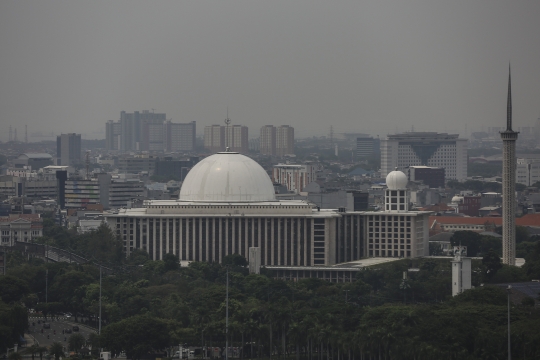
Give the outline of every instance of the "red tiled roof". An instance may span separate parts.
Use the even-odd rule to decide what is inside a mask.
[[[430,225],[435,221],[440,224],[457,224],[478,225],[482,225],[486,223],[494,224],[498,226],[502,225],[502,217],[471,217],[437,216],[430,216]],[[516,219],[516,225],[521,226],[525,226],[540,227],[540,214],[528,214]]]
[[[436,222],[442,224],[457,224],[478,225],[482,225],[486,223],[486,222],[497,225],[502,225],[502,217],[470,217],[448,216],[430,216],[430,223]]]

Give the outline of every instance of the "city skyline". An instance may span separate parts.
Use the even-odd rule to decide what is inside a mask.
[[[0,4],[0,44],[3,48],[0,91],[1,123],[5,134],[11,125],[23,141],[24,126],[28,125],[29,142],[39,140],[37,135],[66,132],[81,133],[84,139],[104,138],[104,122],[117,119],[119,110],[152,109],[169,114],[173,122],[184,123],[196,121],[200,129],[225,119],[227,106],[233,122],[257,129],[267,124],[294,126],[297,138],[327,135],[331,123],[335,133],[360,132],[383,136],[408,130],[468,133],[500,125],[502,82],[498,75],[510,58],[515,67],[514,80],[520,84],[514,107],[515,128],[533,126],[540,114],[537,99],[540,92],[540,76],[537,70],[540,51],[535,44],[536,15],[540,10],[540,3],[456,2],[434,5],[424,0],[404,4],[386,1],[370,4],[316,4],[300,1],[292,3],[207,3],[147,2],[79,3],[55,1],[22,3],[6,1]],[[7,133],[0,140],[7,141]]]

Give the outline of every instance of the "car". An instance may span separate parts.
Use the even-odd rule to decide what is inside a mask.
[[[72,329],[74,332],[78,332],[79,331],[79,327],[77,326],[73,326]]]
[[[71,334],[72,333],[72,329],[68,328],[63,331],[67,334]]]
[[[63,315],[67,318],[71,318],[72,316],[72,314],[68,312]]]
[[[34,314],[35,313],[35,309],[31,308],[29,309],[28,310],[28,311],[30,314]]]
[[[46,329],[50,329],[50,324],[48,323],[43,323],[43,328]]]

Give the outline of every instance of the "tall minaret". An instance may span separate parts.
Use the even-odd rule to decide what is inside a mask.
[[[511,90],[511,86],[510,67],[509,69],[507,108],[507,126],[506,130],[500,133],[503,144],[503,174],[502,178],[503,194],[503,224],[502,228],[503,234],[503,238],[502,242],[503,248],[503,264],[515,265],[515,250],[516,246],[515,237],[515,216],[516,202],[515,193],[516,171],[516,141],[519,133],[512,130],[512,113]]]

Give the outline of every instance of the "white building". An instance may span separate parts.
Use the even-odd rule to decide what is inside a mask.
[[[531,186],[537,182],[540,182],[540,159],[530,158],[517,158],[516,175],[516,183],[522,184],[526,186]]]
[[[385,176],[397,167],[398,170],[404,171],[411,166],[426,166],[444,168],[446,179],[465,180],[467,176],[467,157],[468,139],[460,139],[458,134],[453,134],[429,132],[411,132],[393,135],[388,135],[386,139],[381,140],[381,176]]]
[[[32,242],[43,235],[43,225],[42,220],[39,214],[13,214],[6,217],[0,217],[0,228],[1,240],[0,245],[5,246],[14,246],[16,241],[23,242]]]
[[[195,121],[187,123],[173,123],[170,121],[165,122],[165,131],[164,135],[165,141],[165,147],[166,151],[172,152],[185,151],[191,151],[195,149],[196,135],[196,123]]]
[[[124,242],[126,256],[135,249],[144,249],[155,260],[162,259],[166,253],[174,253],[180,260],[221,262],[224,256],[237,253],[247,258],[251,247],[260,247],[261,265],[293,267],[329,266],[339,263],[357,260],[364,256],[411,257],[427,255],[428,231],[427,212],[413,212],[405,210],[391,210],[383,212],[348,212],[344,210],[319,210],[308,202],[300,200],[276,200],[271,180],[263,168],[250,158],[234,152],[222,152],[206,158],[193,167],[186,177],[177,200],[157,200],[145,201],[142,208],[120,209],[118,213],[105,215],[108,224]],[[388,192],[387,199],[392,203],[406,205],[407,195],[400,192],[405,190],[400,183]]]
[[[297,193],[303,192],[305,186],[316,180],[316,167],[312,165],[300,165],[278,164],[273,167],[272,178],[273,182],[286,186],[289,191],[293,191]]]

